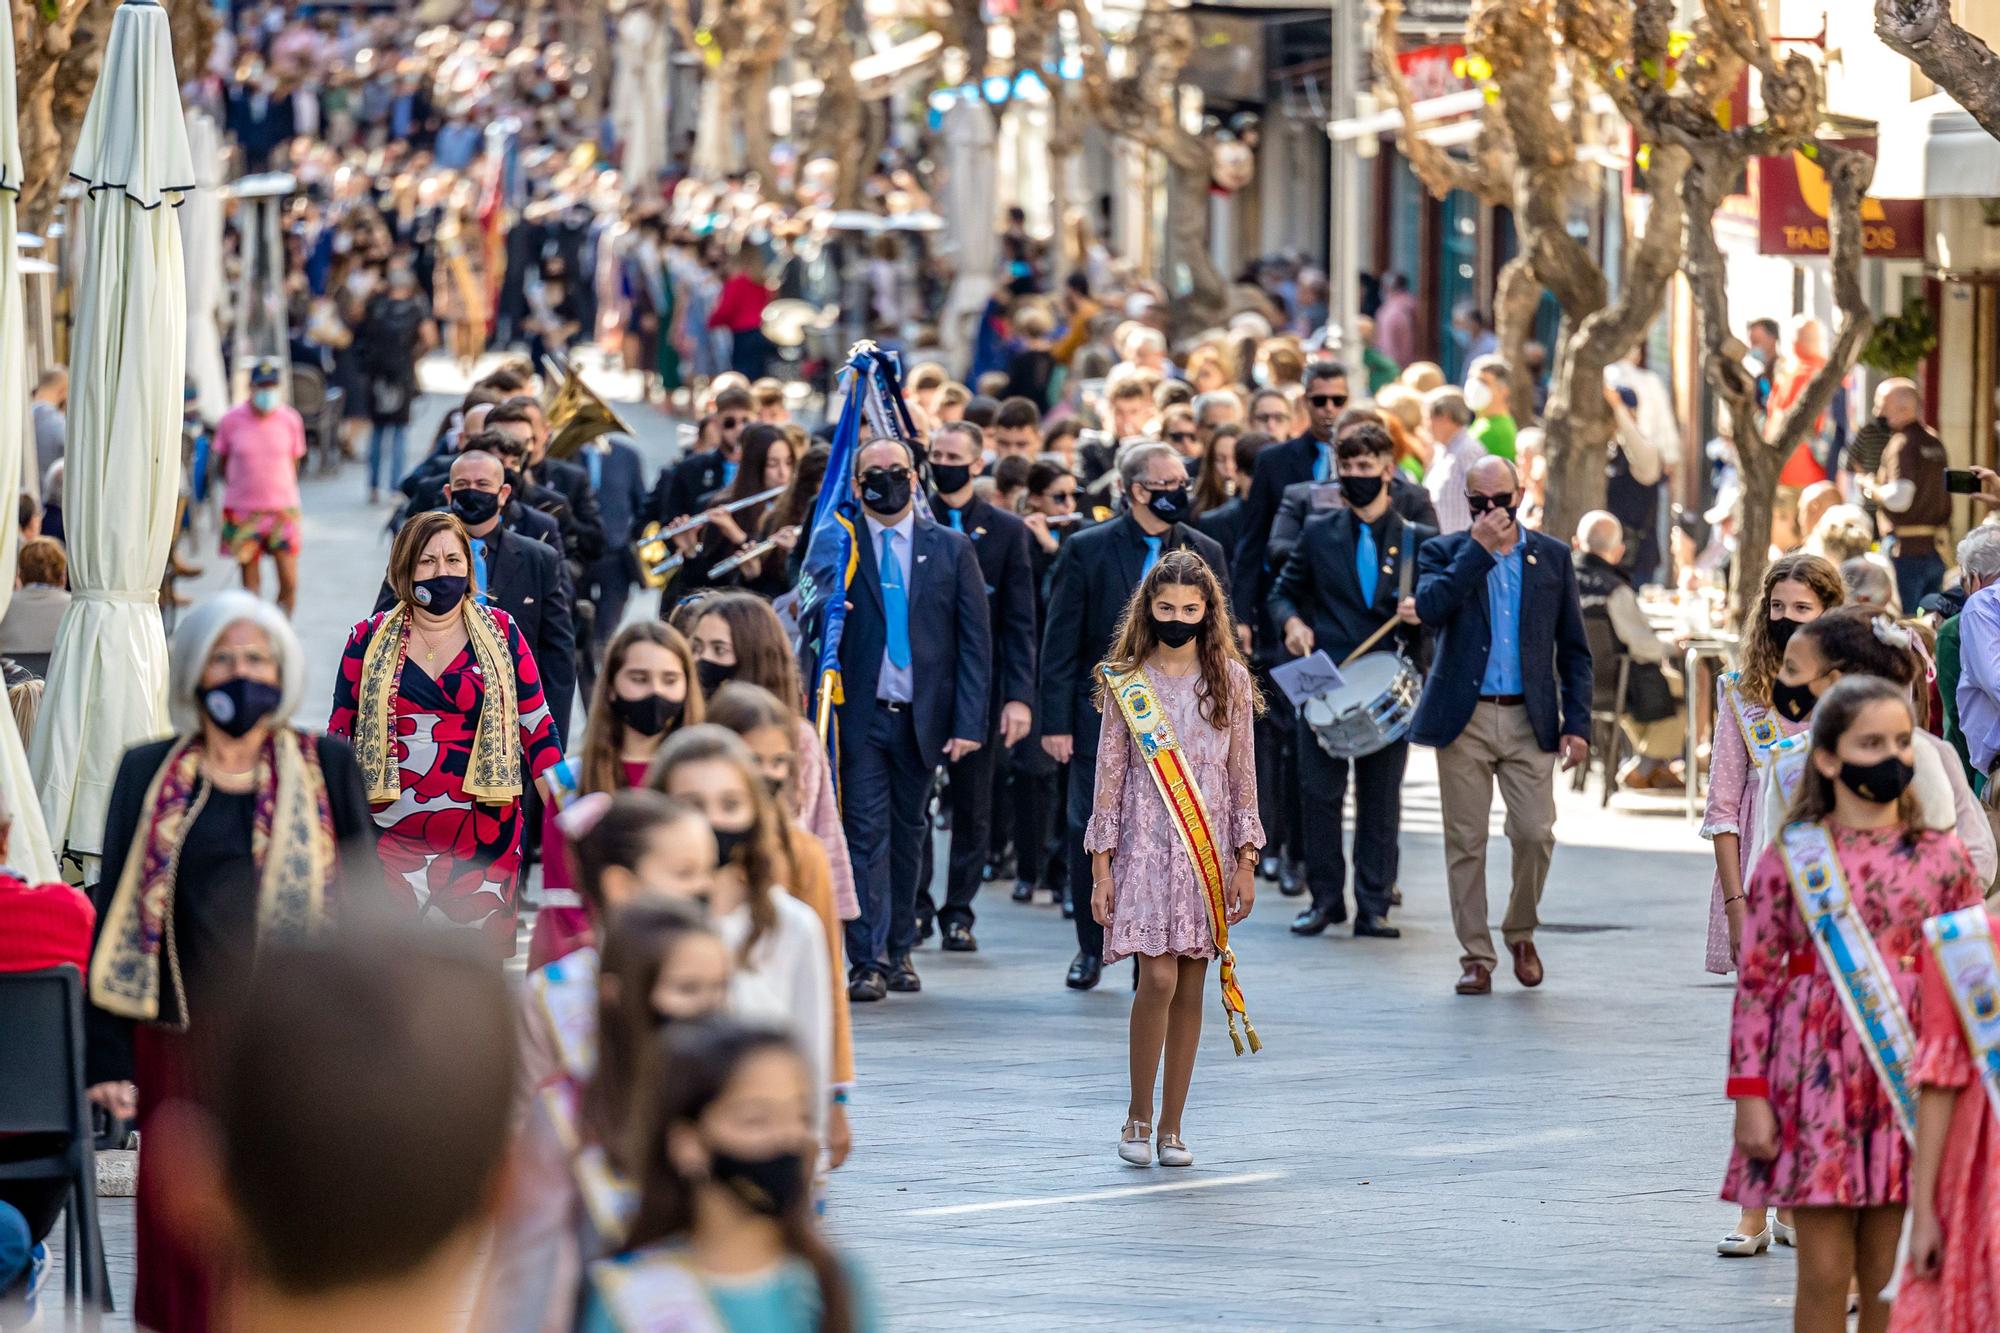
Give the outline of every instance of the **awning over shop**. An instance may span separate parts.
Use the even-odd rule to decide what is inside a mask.
[[[1884,116],[1878,122],[1877,168],[1869,192],[1874,198],[1891,199],[2000,198],[2000,141],[1986,132],[1968,112],[1949,96],[1941,93],[1920,100]]]

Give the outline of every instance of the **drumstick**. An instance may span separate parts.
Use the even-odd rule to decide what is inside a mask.
[[[1392,617],[1373,633],[1340,663],[1340,667],[1344,668],[1366,653],[1399,623],[1399,618]]]

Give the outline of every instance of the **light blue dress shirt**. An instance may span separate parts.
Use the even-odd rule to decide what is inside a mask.
[[[1487,595],[1491,636],[1489,656],[1479,689],[1481,695],[1514,695],[1523,693],[1520,628],[1525,539],[1518,539],[1510,552],[1495,556],[1495,563],[1487,577]]]
[[[893,547],[902,575],[902,580],[907,596],[913,597],[913,543],[915,515],[913,510],[891,529],[878,522],[872,514],[867,515],[865,521],[871,548],[880,560],[883,531],[891,531],[896,534]],[[913,698],[912,670],[907,666],[899,668],[893,664],[885,647],[880,664],[876,692],[877,700],[909,703]]]
[[[1967,599],[1959,617],[1961,672],[1956,690],[1959,724],[1974,769],[1988,774],[2000,755],[2000,587],[1982,588]]]
[[[491,605],[490,584],[488,574],[487,545],[486,538],[472,537],[471,541],[473,578],[478,603],[483,606]]]

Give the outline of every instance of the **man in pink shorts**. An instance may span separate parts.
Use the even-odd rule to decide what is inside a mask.
[[[302,543],[298,468],[307,451],[301,415],[280,399],[280,370],[275,362],[263,359],[252,368],[250,399],[226,412],[218,423],[211,452],[225,482],[220,549],[238,563],[244,588],[254,594],[260,591],[262,558],[267,553],[275,563],[278,577],[277,602],[288,616],[293,611],[297,585],[297,562]]]

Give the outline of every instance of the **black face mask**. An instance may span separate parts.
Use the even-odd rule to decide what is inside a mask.
[[[971,483],[973,478],[971,464],[945,464],[933,462],[931,466],[932,477],[940,494],[955,493]]]
[[[1787,618],[1774,618],[1767,621],[1768,632],[1781,658],[1792,637],[1804,622],[1794,620]]]
[[[1385,482],[1380,476],[1355,476],[1341,475],[1338,480],[1342,495],[1350,507],[1358,509],[1368,507],[1381,495]]]
[[[781,798],[785,784],[785,779],[773,776],[766,775],[764,780],[768,790],[774,800]]]
[[[912,494],[912,482],[907,470],[875,468],[861,474],[861,497],[866,508],[879,515],[892,515],[900,512],[910,501]]]
[[[242,677],[237,677],[202,692],[203,709],[217,727],[232,738],[242,738],[278,707],[281,697],[279,687]]]
[[[718,848],[717,869],[726,868],[736,863],[738,851],[747,843],[751,835],[751,829],[729,830],[713,829]]]
[[[451,512],[469,527],[477,527],[494,518],[500,510],[500,498],[498,493],[467,489],[455,489],[451,497],[450,504]]]
[[[698,682],[705,698],[711,696],[724,684],[733,679],[737,669],[735,665],[726,665],[703,659],[695,663]]]
[[[643,736],[652,737],[661,735],[680,717],[685,705],[685,700],[672,700],[654,692],[634,699],[616,695],[611,696],[609,707],[613,715],[620,723]]]
[[[413,588],[412,599],[416,606],[433,614],[440,615],[448,614],[457,608],[466,595],[470,581],[466,576],[452,575],[442,575],[416,582]]]
[[[780,1217],[790,1212],[802,1203],[809,1186],[803,1155],[796,1152],[781,1153],[762,1158],[745,1158],[710,1148],[710,1178],[729,1190],[752,1211],[767,1217]]]
[[[1201,622],[1187,622],[1175,619],[1163,619],[1154,615],[1150,620],[1155,637],[1162,643],[1171,648],[1179,648],[1194,640],[1201,632]]]
[[[1192,504],[1188,489],[1184,484],[1176,488],[1154,491],[1149,489],[1148,509],[1160,520],[1169,524],[1185,522],[1191,512]]]
[[[1839,771],[1839,781],[1857,796],[1872,803],[1889,804],[1899,799],[1914,779],[1914,766],[1892,755],[1872,764],[1864,765],[1843,761]]]
[[[1810,683],[1799,685],[1790,685],[1780,680],[1773,680],[1771,687],[1772,704],[1775,710],[1788,721],[1794,723],[1803,722],[1811,713],[1816,703],[1816,698],[1810,687]]]

